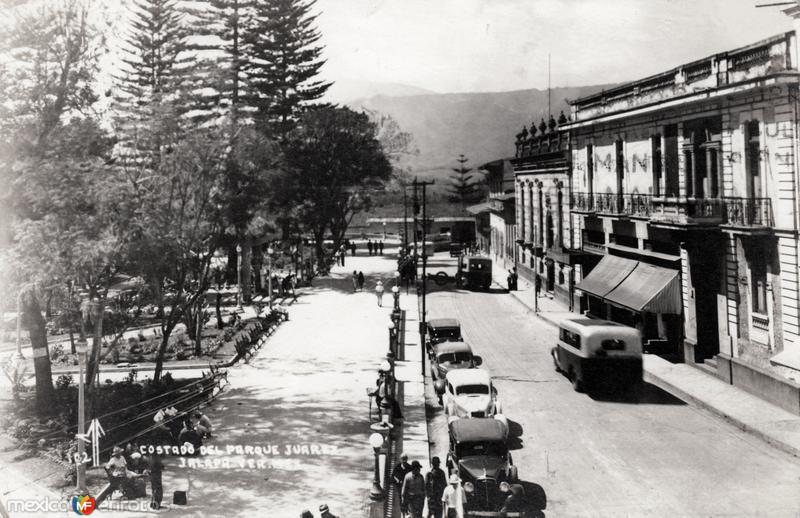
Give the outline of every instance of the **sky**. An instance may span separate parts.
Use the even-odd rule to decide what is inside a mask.
[[[573,86],[620,82],[640,78],[719,52],[742,46],[793,29],[792,20],[781,12],[780,7],[755,8],[755,4],[772,3],[779,0],[318,0],[316,6],[327,62],[322,72],[327,80],[401,83],[439,92],[502,91],[548,87],[547,61],[550,53],[552,86]]]

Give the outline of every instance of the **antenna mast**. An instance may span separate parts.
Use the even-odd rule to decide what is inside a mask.
[[[548,120],[552,116],[551,107],[551,64],[550,53],[548,53]]]

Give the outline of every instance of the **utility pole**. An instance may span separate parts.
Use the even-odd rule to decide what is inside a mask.
[[[408,214],[406,186],[404,183],[402,184],[403,190],[404,209],[403,232],[403,236],[402,245],[404,253],[405,253],[408,243]]]
[[[427,215],[426,187],[435,183],[431,181],[418,182],[415,178],[415,201],[416,199],[416,186],[421,186],[422,190],[422,303],[421,320],[419,324],[421,361],[421,374],[425,376],[425,336],[427,324],[426,319],[427,308],[426,307],[427,281],[427,255],[426,251]],[[415,229],[415,237],[416,235],[416,227]]]

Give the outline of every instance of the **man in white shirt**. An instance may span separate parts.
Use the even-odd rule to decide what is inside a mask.
[[[452,474],[449,479],[449,483],[442,496],[442,507],[443,511],[442,518],[464,518],[464,511],[465,495],[463,489],[460,484],[460,480],[457,474]]]

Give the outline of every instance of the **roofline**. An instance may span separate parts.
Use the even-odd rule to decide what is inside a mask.
[[[721,87],[715,87],[672,97],[667,100],[658,100],[651,103],[600,114],[593,117],[565,124],[564,128],[570,131],[592,125],[640,115],[645,115],[663,109],[684,105],[690,102],[706,100],[739,93],[736,89],[751,83],[763,83],[755,87],[764,87],[773,84],[795,84],[800,76],[800,72],[792,71],[784,71],[748,79],[735,83],[730,83]],[[787,79],[781,81],[782,77]]]
[[[607,90],[601,90],[592,94],[587,95],[568,102],[569,106],[574,106],[591,101],[599,100],[610,94],[622,92],[636,86],[653,80],[662,77],[679,73],[681,69],[702,63],[714,58],[730,54],[734,54],[758,47],[777,42],[793,34],[796,31],[791,31],[783,32],[744,46],[711,54],[703,58],[692,61],[653,75],[618,85]],[[570,124],[564,126],[568,128]]]

